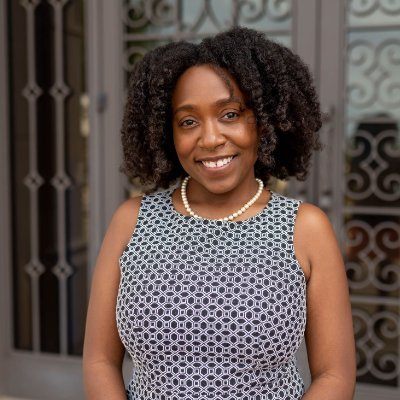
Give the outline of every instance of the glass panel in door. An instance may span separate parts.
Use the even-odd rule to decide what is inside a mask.
[[[347,47],[346,70],[347,88],[345,128],[346,172],[344,187],[344,211],[343,220],[346,239],[345,255],[353,308],[354,323],[357,345],[358,383],[375,386],[370,398],[394,398],[400,394],[399,346],[400,326],[400,310],[399,306],[400,288],[400,71],[400,1],[359,1],[347,1],[347,26],[346,37]]]

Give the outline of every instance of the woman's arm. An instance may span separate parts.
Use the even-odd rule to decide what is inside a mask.
[[[94,272],[87,317],[83,357],[84,383],[87,400],[126,400],[126,394],[122,374],[122,366],[124,350],[117,331],[115,310],[120,277],[119,264],[119,258],[125,248],[134,229],[140,205],[140,198],[135,198],[124,202],[114,215],[106,234],[97,260]]]
[[[300,262],[309,272],[309,277],[307,287],[307,313],[306,338],[307,351],[312,381],[310,386],[302,400],[352,400],[354,392],[356,367],[355,356],[355,348],[347,281],[342,258],[331,224],[325,214],[318,208],[309,204],[304,204],[299,208],[295,231],[295,244],[296,254]]]

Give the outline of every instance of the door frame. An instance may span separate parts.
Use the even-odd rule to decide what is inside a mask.
[[[100,248],[104,234],[113,214],[124,198],[124,188],[122,175],[119,171],[122,158],[122,150],[120,142],[120,133],[122,117],[123,89],[123,78],[121,70],[122,38],[121,7],[112,2],[105,0],[86,0],[86,30],[87,90],[89,97],[89,123],[90,127],[89,140],[89,185],[90,189],[89,246],[89,278],[91,277],[98,252]]]
[[[7,12],[5,0],[1,0],[0,3],[0,184],[2,189],[0,193],[0,282],[2,282],[2,290],[0,290],[0,310],[1,320],[5,322],[0,332],[0,376],[4,377],[6,373],[6,361],[11,343],[10,331],[11,311],[11,287],[12,283],[10,269],[11,255],[10,249],[11,239],[9,234],[11,225],[10,214],[8,211],[10,206],[9,154],[9,145],[8,134],[9,130],[8,111],[8,74],[7,51],[7,31],[6,18]],[[7,380],[0,379],[0,394],[6,391]]]

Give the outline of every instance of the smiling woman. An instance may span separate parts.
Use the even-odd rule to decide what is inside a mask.
[[[151,51],[136,65],[131,78],[123,125],[124,171],[131,177],[139,177],[149,194],[128,200],[117,210],[105,237],[96,266],[88,314],[84,356],[85,383],[88,399],[220,399],[351,400],[354,388],[355,363],[351,316],[344,268],[332,229],[325,215],[318,208],[277,194],[264,187],[270,178],[305,177],[312,152],[319,148],[317,132],[321,125],[319,105],[308,69],[295,54],[252,30],[238,27],[197,44],[183,42],[170,44]],[[296,352],[305,334],[312,381],[306,392],[296,365]],[[132,377],[126,390],[120,369],[125,348],[133,359]],[[173,185],[177,180],[181,187],[179,191]]]

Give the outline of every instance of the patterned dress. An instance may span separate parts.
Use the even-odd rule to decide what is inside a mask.
[[[163,399],[167,400],[192,399],[300,400],[304,392],[303,382],[296,365],[295,354],[303,338],[306,320],[306,284],[303,272],[294,254],[293,243],[293,230],[299,201],[287,198],[272,192],[270,201],[260,213],[244,221],[230,222],[197,219],[177,213],[172,203],[172,190],[149,195],[143,198],[135,230],[120,259],[121,277],[117,302],[117,323],[120,337],[133,361],[132,377],[127,388],[127,398],[134,400]]]

